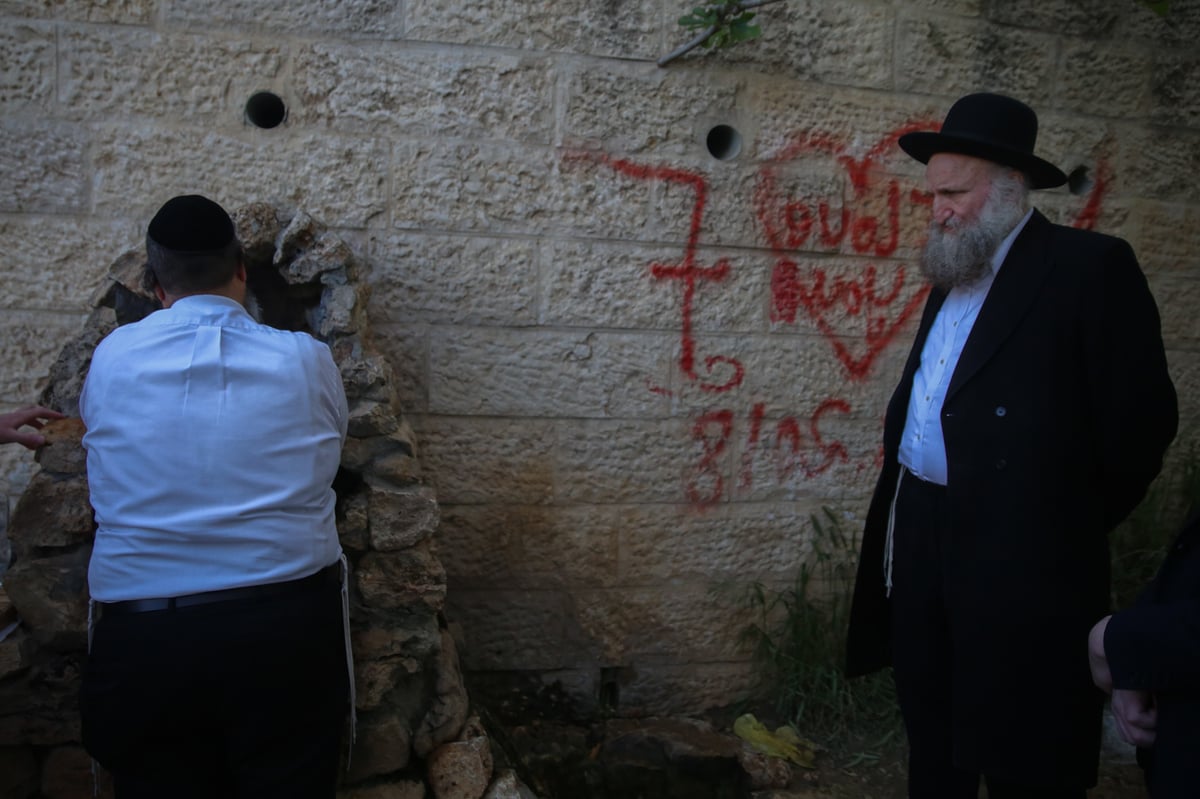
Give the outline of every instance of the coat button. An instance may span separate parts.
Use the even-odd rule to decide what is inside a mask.
[[[995,468],[998,470],[1002,470],[1006,467],[1007,463],[1005,459],[998,459],[995,464]]]
[[[1006,408],[1003,406],[998,406],[995,410],[995,415],[998,417],[1004,417],[1007,412]]]

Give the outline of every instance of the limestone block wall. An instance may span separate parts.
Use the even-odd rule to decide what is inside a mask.
[[[371,326],[394,371],[442,517],[436,544],[448,576],[447,617],[457,626],[472,696],[538,696],[584,712],[604,697],[621,713],[686,712],[734,700],[752,676],[735,636],[744,619],[709,591],[718,582],[788,584],[810,548],[812,514],[830,506],[855,529],[876,473],[882,410],[900,369],[925,291],[913,266],[926,215],[920,168],[897,151],[895,137],[915,126],[935,126],[957,95],[981,89],[1011,93],[1033,104],[1042,119],[1040,153],[1078,175],[1073,188],[1039,193],[1036,204],[1055,220],[1123,235],[1135,245],[1159,302],[1185,424],[1177,454],[1196,434],[1200,341],[1194,309],[1200,294],[1200,4],[1175,1],[1164,19],[1134,0],[790,0],[760,9],[763,38],[722,53],[694,52],[662,69],[654,61],[689,37],[674,22],[693,2],[657,0],[527,2],[423,0],[62,0],[0,0],[0,404],[10,408],[32,401],[113,258],[138,241],[153,210],[174,193],[204,192],[231,208],[256,201],[309,212],[349,245],[369,273]],[[36,467],[13,447],[0,450],[0,488],[15,498]],[[247,119],[246,102],[258,91],[275,92],[288,109],[281,125],[262,129]]]

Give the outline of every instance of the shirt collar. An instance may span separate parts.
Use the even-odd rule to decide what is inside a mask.
[[[185,320],[202,321],[210,321],[224,320],[227,324],[236,320],[253,322],[253,319],[243,305],[230,298],[218,295],[204,294],[195,294],[180,298],[173,303],[169,309],[162,309],[151,316],[158,316],[164,322]]]
[[[178,299],[172,304],[172,308],[179,307],[186,309],[194,308],[213,309],[219,308],[244,309],[241,304],[230,298],[219,295],[209,294],[193,294]]]

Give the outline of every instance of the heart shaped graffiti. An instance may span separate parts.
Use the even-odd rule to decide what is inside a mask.
[[[935,128],[937,123],[914,122],[892,131],[860,158],[852,156],[834,138],[812,133],[798,134],[760,170],[755,189],[755,210],[767,241],[776,258],[771,279],[771,321],[794,325],[802,308],[831,347],[852,380],[866,379],[876,359],[920,308],[929,290],[915,269],[893,259],[905,237],[901,229],[904,203],[928,205],[928,196],[915,189],[903,190],[899,179],[884,174],[881,160],[897,150],[896,140],[907,131]],[[781,188],[783,168],[800,158],[831,158],[845,171],[850,194],[834,204],[828,197],[794,197]],[[839,253],[871,259],[871,263],[851,274],[837,274],[835,263],[825,259],[800,259],[799,253]]]

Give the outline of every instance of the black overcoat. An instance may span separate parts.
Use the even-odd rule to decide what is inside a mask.
[[[1194,515],[1184,526],[1166,556],[1158,574],[1133,607],[1114,615],[1106,628],[1105,647],[1115,687],[1153,692],[1157,710],[1157,730],[1154,748],[1139,752],[1139,759],[1146,767],[1151,799],[1182,799],[1200,794],[1200,515]]]
[[[1092,685],[1087,658],[1087,632],[1108,610],[1110,573],[1107,533],[1140,501],[1177,429],[1177,405],[1165,358],[1157,308],[1130,246],[1121,239],[1052,224],[1035,210],[999,269],[953,374],[941,416],[948,463],[947,497],[952,534],[944,589],[952,638],[955,761],[959,766],[1018,783],[1084,787],[1096,782],[1102,696]],[[889,508],[898,477],[897,454],[913,380],[923,343],[946,293],[934,289],[928,300],[913,347],[884,419],[884,464],[865,523],[848,636],[848,674],[863,674],[889,665],[889,609],[884,587],[883,554]]]

